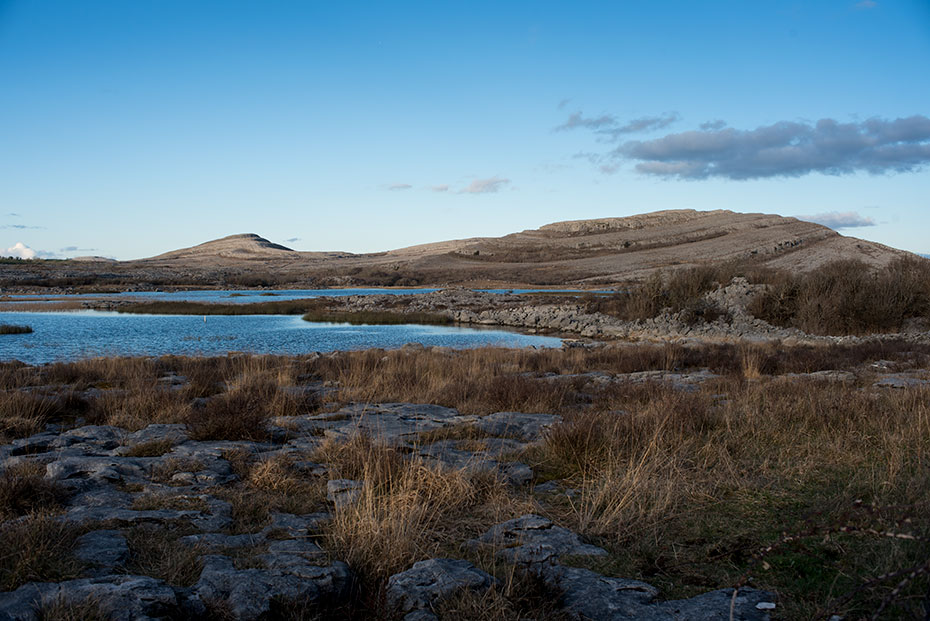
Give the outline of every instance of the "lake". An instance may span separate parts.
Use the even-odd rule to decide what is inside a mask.
[[[0,360],[14,360],[35,364],[100,356],[225,355],[229,352],[265,353],[298,355],[316,351],[350,350],[372,348],[396,348],[408,343],[457,348],[470,348],[484,346],[519,347],[559,347],[562,341],[558,338],[523,334],[503,330],[447,326],[403,325],[373,326],[307,322],[295,315],[206,316],[172,315],[138,315],[93,311],[70,312],[0,312],[0,323],[32,326],[34,333],[21,335],[0,335]]]
[[[212,290],[128,292],[108,294],[63,294],[41,295],[11,295],[3,297],[3,301],[15,302],[20,301],[25,302],[46,299],[57,300],[99,298],[135,299],[141,301],[181,301],[227,303],[250,303],[276,301],[283,301],[321,297],[344,297],[348,296],[385,294],[390,295],[407,295],[433,292],[439,290],[434,288],[390,288],[349,288],[343,289],[236,290]],[[509,293],[515,294],[548,292],[553,293],[580,294],[585,293],[611,293],[611,291],[585,291],[569,289],[479,289],[475,291],[500,294]]]

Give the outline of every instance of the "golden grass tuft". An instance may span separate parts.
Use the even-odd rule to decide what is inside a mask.
[[[447,468],[426,463],[418,459],[405,459],[395,450],[360,437],[340,445],[333,443],[325,445],[322,453],[333,465],[332,478],[352,478],[363,481],[361,495],[355,502],[335,506],[323,540],[336,557],[345,559],[357,574],[370,595],[377,593],[390,575],[409,568],[414,562],[448,553],[459,554],[458,547],[463,540],[478,535],[491,525],[532,510],[532,502],[512,493],[493,473]]]
[[[3,395],[0,401],[0,441],[7,442],[12,439],[29,436],[42,431],[47,423],[59,412],[58,402],[55,398],[26,392],[14,392]]]
[[[0,526],[0,591],[11,591],[28,582],[48,582],[72,579],[79,576],[82,566],[73,555],[73,548],[80,531],[73,526],[59,521],[52,516],[40,514],[31,514],[19,520],[9,521]]]
[[[159,385],[156,381],[149,379],[141,379],[128,382],[124,387],[109,389],[92,401],[88,420],[96,423],[116,426],[135,432],[153,423],[180,423],[186,419],[190,411],[190,404],[178,392]]]
[[[38,512],[47,512],[59,509],[67,495],[66,491],[58,484],[45,478],[46,467],[40,463],[23,462],[7,467],[0,475],[0,520],[5,520]]]

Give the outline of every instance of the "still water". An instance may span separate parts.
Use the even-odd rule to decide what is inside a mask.
[[[300,316],[264,315],[220,316],[138,315],[91,311],[72,312],[0,312],[0,323],[32,326],[34,333],[19,335],[0,335],[0,360],[14,360],[35,364],[100,356],[155,355],[173,354],[188,355],[224,355],[230,352],[301,354],[309,352],[374,348],[396,348],[408,343],[463,348],[486,346],[517,347],[560,347],[561,339],[499,330],[443,326],[400,325],[372,326],[305,322]]]
[[[330,289],[250,290],[197,290],[164,292],[160,291],[148,292],[129,292],[109,294],[64,294],[42,295],[14,295],[4,296],[3,300],[12,302],[42,299],[60,300],[96,298],[107,299],[111,298],[130,299],[141,301],[182,301],[224,303],[250,303],[276,301],[283,301],[321,297],[343,297],[347,296],[384,294],[393,295],[405,295],[434,292],[439,289],[421,288],[393,289],[371,288],[352,288],[348,289]],[[536,289],[481,289],[477,291],[500,294],[507,293],[519,294],[544,292],[573,294],[586,293],[611,293],[607,291],[584,291],[569,289],[552,290]]]

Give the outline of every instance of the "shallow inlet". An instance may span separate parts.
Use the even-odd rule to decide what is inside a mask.
[[[298,316],[264,315],[216,316],[164,315],[130,315],[111,312],[79,311],[75,312],[0,312],[1,322],[28,325],[34,329],[33,334],[9,335],[0,338],[0,361],[15,360],[35,364],[102,356],[164,355],[168,354],[213,356],[236,352],[298,355],[318,351],[350,350],[373,348],[397,348],[409,343],[456,348],[471,348],[485,346],[518,347],[560,347],[561,340],[553,337],[529,335],[497,329],[486,329],[451,326],[397,325],[357,325],[305,322]]]

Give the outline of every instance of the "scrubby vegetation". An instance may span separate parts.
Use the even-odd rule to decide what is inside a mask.
[[[0,417],[7,440],[35,433],[51,422],[67,427],[78,421],[139,429],[152,422],[184,423],[193,438],[269,440],[268,422],[283,425],[300,414],[334,411],[346,403],[414,402],[454,407],[464,414],[484,415],[504,411],[555,413],[563,418],[541,441],[511,456],[532,466],[536,484],[552,481],[572,493],[540,494],[527,487],[513,487],[491,472],[444,468],[362,434],[346,440],[324,438],[307,454],[271,458],[233,447],[222,454],[239,480],[212,488],[209,493],[232,504],[233,533],[255,533],[268,526],[274,510],[303,515],[328,508],[332,515],[317,537],[329,555],[348,562],[359,578],[355,614],[363,616],[379,609],[387,576],[428,557],[465,557],[503,580],[501,586],[482,596],[465,596],[443,604],[449,618],[555,615],[553,593],[543,594],[530,578],[461,543],[497,523],[527,513],[541,513],[609,551],[608,557],[580,562],[604,574],[643,579],[662,588],[667,597],[688,597],[713,588],[745,584],[778,592],[780,618],[801,619],[837,613],[849,618],[867,617],[878,611],[906,619],[925,614],[930,556],[930,470],[930,386],[890,389],[873,386],[883,372],[928,378],[930,347],[898,342],[875,342],[856,346],[634,345],[558,350],[375,350],[296,358],[235,356],[216,358],[101,359],[34,367],[13,363],[0,364],[0,389],[6,391]],[[30,580],[62,580],[82,570],[71,554],[78,531],[49,517],[63,510],[67,497],[33,466],[7,466],[0,478],[1,544],[0,579],[6,590]],[[201,552],[178,542],[185,530],[129,529],[130,569],[183,587],[198,579]],[[126,449],[126,455],[161,459],[150,474],[157,491],[137,491],[134,510],[202,510],[200,497],[172,495],[179,474],[199,472],[205,463],[171,455],[171,441],[148,441]],[[327,479],[364,480],[357,501],[333,507],[325,502]],[[455,438],[478,451],[486,437],[470,428],[454,427],[421,435],[421,444]],[[684,387],[660,374],[699,369],[715,374]],[[625,375],[645,371],[660,373],[649,377]]]
[[[850,261],[831,263],[818,270],[800,274],[781,273],[769,281],[767,290],[757,297],[750,308],[753,314],[776,325],[795,327],[813,334],[857,334],[900,331],[909,320],[930,318],[930,261],[916,258],[901,258],[882,270],[870,270],[861,263]]]
[[[874,269],[859,261],[837,261],[807,272],[778,271],[740,262],[654,273],[643,282],[632,285],[624,292],[607,296],[585,296],[584,301],[588,312],[601,312],[626,321],[656,317],[666,308],[675,313],[682,311],[695,320],[713,321],[722,313],[706,301],[704,295],[739,275],[760,288],[747,310],[752,314],[776,326],[797,328],[814,335],[854,335],[896,332],[906,328],[909,321],[920,320],[930,323],[930,261],[915,257],[901,257],[884,268]]]

